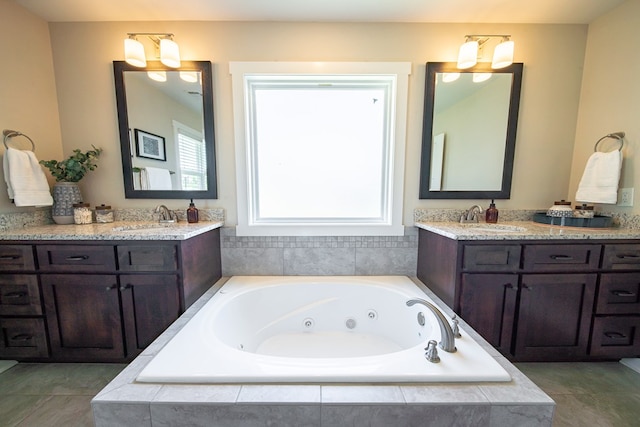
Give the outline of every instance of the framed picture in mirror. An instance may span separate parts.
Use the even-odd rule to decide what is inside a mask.
[[[166,153],[165,138],[139,129],[135,129],[136,153],[137,157],[147,158],[162,161],[166,161]]]

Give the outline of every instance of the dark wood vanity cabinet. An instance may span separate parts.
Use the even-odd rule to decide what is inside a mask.
[[[457,241],[420,228],[418,263],[418,277],[491,344],[510,359],[518,361],[564,361],[640,356],[640,244],[611,242],[558,240],[538,241]]]
[[[5,274],[0,265],[0,314],[3,342],[0,347],[0,358],[15,358],[21,360],[45,360],[91,362],[118,362],[132,360],[174,321],[198,298],[221,277],[219,229],[215,229],[183,241],[128,241],[124,242],[84,241],[36,242],[32,245],[24,245],[36,259],[31,274]],[[5,301],[19,292],[24,303],[9,313],[3,307]],[[42,332],[27,342],[25,330],[30,328]],[[26,310],[27,300],[38,309]],[[30,289],[29,297],[25,296],[22,289]]]

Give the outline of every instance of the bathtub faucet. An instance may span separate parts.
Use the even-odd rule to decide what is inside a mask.
[[[443,350],[451,353],[456,352],[454,331],[453,331],[447,320],[440,310],[433,304],[425,300],[419,298],[415,298],[406,302],[407,306],[412,306],[419,303],[427,307],[435,316],[439,324],[441,335],[441,340],[439,345]]]

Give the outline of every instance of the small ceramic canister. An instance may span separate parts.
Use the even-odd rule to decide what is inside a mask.
[[[594,208],[593,206],[589,206],[585,204],[580,205],[582,206],[577,206],[575,207],[574,216],[577,218],[593,218],[595,215]]]
[[[92,213],[89,207],[89,203],[73,203],[74,221],[75,224],[92,224]]]

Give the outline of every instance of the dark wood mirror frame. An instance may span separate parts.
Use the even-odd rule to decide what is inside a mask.
[[[216,163],[213,106],[212,66],[210,61],[182,61],[180,68],[172,68],[164,66],[160,61],[147,61],[147,67],[142,68],[133,66],[123,61],[113,61],[116,97],[125,193],[125,198],[156,199],[217,199]],[[124,72],[145,72],[152,71],[194,71],[201,72],[202,82],[203,108],[203,127],[206,144],[207,178],[207,190],[198,191],[186,190],[134,190],[132,157],[126,91],[124,80]]]
[[[501,69],[492,70],[489,63],[480,63],[471,68],[463,70],[457,68],[457,64],[452,62],[428,62],[426,67],[425,90],[421,160],[419,199],[506,199],[510,198],[513,167],[522,78],[523,70],[523,63],[516,63]],[[505,146],[504,163],[501,189],[497,191],[433,191],[429,190],[432,143],[434,106],[436,83],[436,73],[475,73],[473,72],[492,73],[512,73],[512,80]]]

